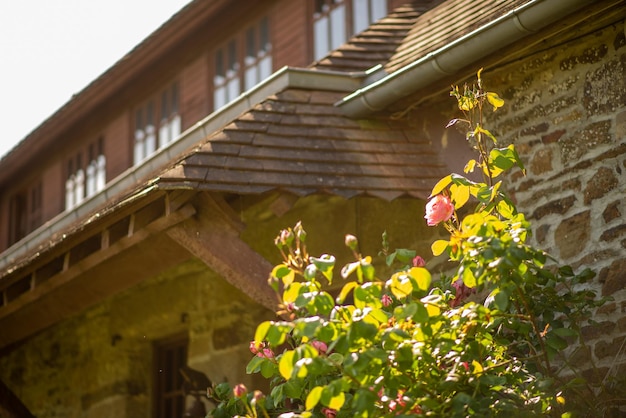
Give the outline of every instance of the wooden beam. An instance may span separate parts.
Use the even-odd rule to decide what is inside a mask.
[[[272,265],[260,255],[249,247],[240,237],[240,226],[223,204],[207,194],[198,194],[197,200],[194,205],[198,211],[197,216],[187,220],[168,229],[167,234],[175,241],[221,276],[228,282],[259,303],[272,310],[276,310],[278,301],[274,292],[268,284],[267,280],[272,269]]]
[[[13,392],[0,380],[0,417],[5,418],[34,418],[34,416]]]
[[[191,205],[187,205],[169,216],[158,219],[132,235],[121,239],[116,243],[86,257],[74,265],[70,266],[67,265],[67,256],[64,265],[63,271],[28,292],[21,295],[16,299],[0,307],[0,320],[24,308],[24,306],[32,303],[46,294],[66,284],[98,265],[145,240],[153,234],[157,233],[194,215],[196,209]],[[0,344],[3,344],[3,339],[0,335]]]

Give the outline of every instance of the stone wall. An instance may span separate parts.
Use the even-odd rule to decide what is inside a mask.
[[[626,38],[624,32],[624,12],[600,28],[581,27],[547,43],[540,52],[513,59],[511,64],[486,71],[483,76],[489,90],[498,92],[506,101],[505,106],[493,115],[488,111],[488,127],[504,144],[514,143],[528,170],[525,177],[518,173],[513,175],[512,191],[519,208],[531,217],[535,242],[562,261],[577,268],[589,267],[598,273],[593,286],[597,293],[615,298],[599,310],[596,319],[600,325],[586,328],[583,335],[591,341],[591,350],[581,360],[593,358],[600,372],[596,377],[602,379],[622,373],[613,363],[626,363],[626,350],[622,346],[626,333],[626,168]]]
[[[272,313],[259,306],[212,273],[200,262],[190,261],[147,281],[39,334],[0,359],[0,377],[32,412],[38,418],[61,417],[67,418],[136,417],[151,417],[151,397],[153,369],[152,351],[154,342],[173,335],[186,334],[189,339],[188,363],[190,367],[200,370],[216,382],[229,381],[257,385],[244,371],[250,356],[248,345],[258,322],[273,317]]]

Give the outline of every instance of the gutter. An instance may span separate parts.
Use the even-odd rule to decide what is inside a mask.
[[[463,68],[494,52],[546,27],[568,15],[588,5],[594,4],[597,0],[532,0],[460,38],[430,53],[411,64],[389,75],[376,74],[365,80],[365,85],[335,104],[349,117],[363,117],[380,110],[416,91],[448,76],[454,75]]]

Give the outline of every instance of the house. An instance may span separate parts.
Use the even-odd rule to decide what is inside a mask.
[[[482,66],[484,80],[508,102],[504,110],[488,117],[494,133],[505,143],[514,141],[528,168],[528,176],[512,178],[518,206],[532,216],[536,241],[566,263],[597,269],[596,290],[615,299],[597,313],[598,326],[584,329],[590,350],[581,352],[581,361],[595,360],[599,379],[620,375],[623,363],[626,228],[623,220],[626,160],[626,63],[625,8],[620,0],[542,0],[318,1],[258,0],[244,10],[231,0],[205,1],[195,0],[49,118],[0,161],[0,383],[0,410],[9,416],[81,416],[177,417],[194,401],[181,390],[189,367],[213,380],[262,384],[244,373],[249,341],[258,322],[272,317],[276,302],[265,281],[277,256],[271,244],[277,230],[301,220],[309,226],[311,251],[333,251],[342,257],[342,235],[349,232],[360,236],[363,253],[375,254],[380,247],[380,234],[386,229],[398,247],[414,247],[426,255],[435,231],[418,222],[432,185],[451,170],[459,171],[468,151],[463,138],[444,127],[455,109],[447,94],[450,84],[469,79]]]

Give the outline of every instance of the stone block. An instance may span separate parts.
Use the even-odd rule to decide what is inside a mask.
[[[599,280],[602,285],[602,296],[608,296],[626,287],[626,259],[617,259],[608,267],[602,269],[599,275]]]
[[[588,73],[585,80],[583,103],[589,116],[594,115],[611,113],[622,107],[626,101],[626,54],[622,54],[620,58],[612,60],[604,64],[594,71]]]
[[[612,142],[613,138],[611,134],[611,124],[610,120],[606,120],[592,123],[588,125],[579,131],[573,134],[564,136],[559,139],[559,143],[561,151],[561,159],[563,163],[566,163],[580,159],[588,151],[596,147],[601,144],[608,144]]]
[[[590,237],[590,211],[585,211],[563,220],[558,226],[555,232],[555,239],[561,258],[567,259],[579,254],[583,251]]]
[[[535,219],[539,219],[550,214],[563,214],[567,212],[577,200],[573,194],[564,198],[553,201],[539,207],[534,211],[532,217]]]
[[[588,182],[584,192],[584,202],[587,206],[594,200],[602,197],[615,188],[618,184],[618,180],[615,175],[614,171],[606,167],[600,167],[598,170]]]
[[[600,239],[602,241],[611,241],[619,237],[624,234],[626,234],[626,224],[622,224],[606,230],[601,234]]]
[[[552,160],[553,156],[551,148],[544,148],[538,150],[532,158],[530,162],[530,170],[533,174],[537,175],[545,173],[550,171],[553,169],[552,164]]]
[[[604,210],[602,215],[605,222],[606,223],[608,223],[615,219],[621,217],[620,207],[621,202],[618,200],[608,204],[605,210]]]
[[[608,53],[608,47],[604,44],[587,48],[577,55],[573,55],[567,58],[563,59],[560,63],[560,68],[562,71],[566,71],[574,69],[578,64],[589,64],[598,62]]]
[[[603,340],[596,343],[594,349],[594,353],[597,359],[603,359],[607,357],[613,357],[618,354],[626,336],[620,336],[608,341]]]

